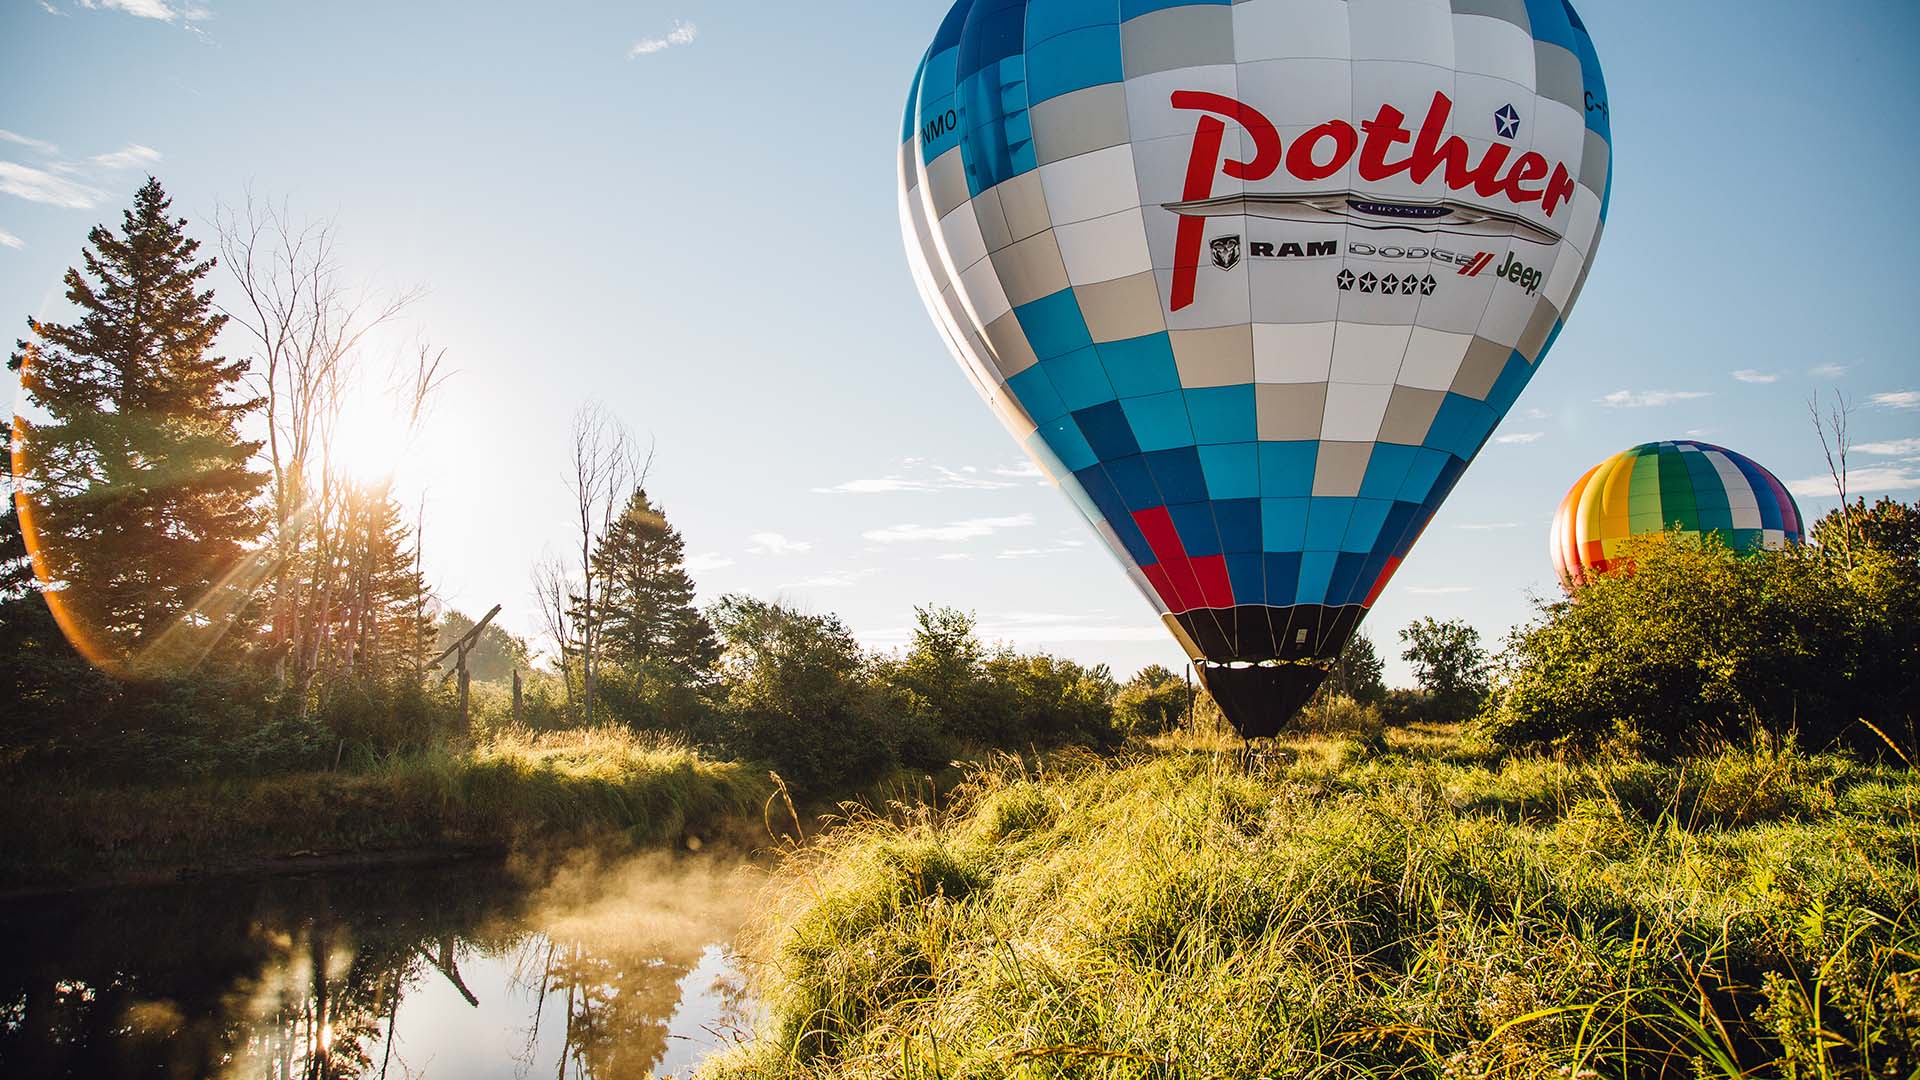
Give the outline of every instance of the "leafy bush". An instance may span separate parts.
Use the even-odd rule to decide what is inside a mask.
[[[1344,695],[1332,695],[1323,698],[1315,697],[1289,728],[1288,734],[1313,735],[1351,735],[1367,742],[1383,738],[1386,723],[1381,709],[1377,704],[1365,703]]]
[[[1167,733],[1178,727],[1186,719],[1191,689],[1184,680],[1162,665],[1148,665],[1118,689],[1114,699],[1114,720],[1119,730],[1130,736],[1149,736]]]
[[[1428,717],[1444,723],[1467,719],[1479,711],[1488,693],[1488,656],[1481,646],[1478,631],[1461,620],[1440,621],[1425,616],[1401,631],[1400,638],[1407,647],[1401,655],[1414,666],[1416,678],[1427,697],[1425,705]]]
[[[850,629],[837,616],[808,614],[774,603],[731,594],[716,604],[710,617],[723,642],[724,702],[719,720],[726,747],[739,757],[769,761],[796,790],[818,794],[871,776],[892,762],[887,725],[878,697],[863,678],[865,658]]]
[[[1490,734],[1507,745],[1544,745],[1587,751],[1613,740],[1629,741],[1662,758],[1744,738],[1754,728],[1777,736],[1796,730],[1810,747],[1840,743],[1859,749],[1885,748],[1885,741],[1862,720],[1894,738],[1911,738],[1911,709],[1920,681],[1920,572],[1866,546],[1853,551],[1849,565],[1822,549],[1796,549],[1738,557],[1712,536],[1702,539],[1675,533],[1643,538],[1627,552],[1635,571],[1597,576],[1565,598],[1541,601],[1539,618],[1511,634],[1501,660],[1497,693],[1484,722]]]

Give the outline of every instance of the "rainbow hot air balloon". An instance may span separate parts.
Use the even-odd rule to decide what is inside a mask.
[[[900,155],[901,216],[912,266],[932,315],[987,403],[1087,517],[1187,651],[1228,718],[1248,737],[1273,735],[1308,698],[1441,503],[1544,359],[1582,287],[1600,236],[1612,174],[1608,101],[1593,47],[1572,7],[1555,0],[960,0],[943,20],[913,82]]]
[[[1805,541],[1805,524],[1789,491],[1772,473],[1741,454],[1702,442],[1684,440],[1642,444],[1610,457],[1586,472],[1562,500],[1551,530],[1550,549],[1556,570],[1567,587],[1620,565],[1623,546],[1630,538],[1677,528],[1689,534],[1717,533],[1736,553],[1778,548]]]

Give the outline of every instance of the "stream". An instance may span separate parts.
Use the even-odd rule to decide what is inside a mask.
[[[532,885],[502,866],[476,863],[214,880],[0,902],[0,1076],[308,1078],[683,1077],[709,1053],[746,1038],[757,1020],[732,943],[760,879],[751,867],[729,858],[652,855],[609,866],[572,864]]]

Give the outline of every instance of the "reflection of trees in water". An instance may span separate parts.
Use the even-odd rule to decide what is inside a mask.
[[[645,1075],[663,1059],[683,980],[695,966],[712,930],[676,920],[619,917],[635,898],[603,896],[591,919],[554,911],[528,912],[519,890],[484,875],[437,872],[272,883],[227,892],[207,887],[83,903],[66,912],[37,911],[24,920],[0,911],[0,932],[22,949],[0,960],[0,1074],[93,1076],[144,1074],[326,1080],[408,1075],[405,998],[439,982],[476,1007],[487,988],[470,986],[463,969],[477,958],[498,959],[514,974],[492,993],[513,993],[530,1011],[522,1074],[612,1078]]]

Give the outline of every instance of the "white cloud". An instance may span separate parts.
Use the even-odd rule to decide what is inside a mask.
[[[0,140],[21,145],[45,154],[58,154],[58,147],[52,143],[6,130],[0,128]]]
[[[1884,407],[1906,409],[1920,407],[1920,391],[1909,390],[1892,392],[1878,393],[1871,396],[1870,400],[1873,405]]]
[[[1847,478],[1849,495],[1912,490],[1920,487],[1920,471],[1909,465],[1890,465],[1849,470]],[[1831,476],[1824,475],[1790,482],[1787,486],[1790,492],[1796,496],[1810,498],[1837,498],[1837,493]]]
[[[1552,415],[1549,411],[1538,408],[1530,408],[1524,413],[1525,418],[1533,420],[1545,420],[1550,419]]]
[[[777,586],[778,589],[815,589],[852,587],[856,582],[857,575],[844,572],[833,572],[813,576],[796,581],[784,583]]]
[[[1920,438],[1905,438],[1900,439],[1859,444],[1852,449],[1862,453],[1878,456],[1906,456],[1920,454]]]
[[[1084,546],[1084,540],[1064,539],[1045,547],[1035,547],[1008,549],[1000,552],[996,557],[1003,560],[1014,560],[1046,557],[1062,554],[1071,554]]]
[[[140,144],[130,144],[121,150],[106,154],[96,156],[90,159],[93,164],[106,170],[119,170],[131,168],[143,168],[159,162],[162,156],[158,151]]]
[[[31,201],[72,209],[92,208],[104,194],[98,190],[35,168],[0,160],[0,192]]]
[[[1637,392],[1623,389],[1606,395],[1597,400],[1606,406],[1620,408],[1659,407],[1678,401],[1699,399],[1711,396],[1709,392],[1656,390]]]
[[[814,547],[811,542],[793,540],[777,532],[758,532],[749,537],[751,544],[747,551],[754,554],[778,556],[807,553]]]
[[[1410,586],[1403,590],[1412,595],[1427,596],[1438,596],[1464,594],[1475,591],[1474,587],[1462,585],[1446,585],[1442,586]]]
[[[162,0],[79,0],[80,6],[90,9],[117,10],[133,16],[171,22],[185,13],[175,10]],[[197,17],[205,17],[204,10],[196,10]]]
[[[1740,382],[1754,384],[1771,384],[1776,382],[1781,378],[1778,374],[1762,372],[1754,369],[1743,369],[1732,372],[1732,377]]]
[[[735,560],[727,556],[711,553],[705,553],[685,559],[683,567],[688,573],[700,573],[724,568],[735,565]]]
[[[19,236],[0,228],[0,246],[16,249],[24,248],[25,243]]]
[[[630,59],[663,51],[676,46],[683,46],[693,43],[697,36],[697,27],[692,23],[676,19],[673,29],[664,35],[655,37],[644,38],[636,42],[631,48],[629,54]]]
[[[967,519],[938,526],[905,524],[867,531],[862,534],[864,539],[883,544],[913,542],[955,543],[985,537],[1004,529],[1027,527],[1035,523],[1033,515],[1024,513],[1012,516]]]
[[[1524,445],[1533,443],[1544,437],[1545,432],[1516,432],[1497,436],[1494,441],[1498,444],[1509,445]]]
[[[993,470],[993,475],[1005,479],[992,479],[975,466],[964,466],[956,469],[924,462],[918,459],[909,459],[903,463],[906,473],[890,473],[881,477],[850,480],[834,486],[810,489],[817,494],[885,494],[889,493],[1007,489],[1016,486],[1013,480],[1042,475],[1036,469],[1031,473],[1022,473],[1010,467]]]
[[[1457,525],[1455,528],[1467,531],[1489,531],[1513,529],[1519,527],[1519,522],[1503,522],[1475,523]]]
[[[976,557],[971,553],[960,552],[958,553],[945,553],[935,556],[935,559],[939,561],[971,561]]]
[[[1825,363],[1809,369],[1807,375],[1818,378],[1842,378],[1850,371],[1850,366],[1833,363]]]
[[[999,467],[993,470],[994,475],[1015,480],[1038,480],[1043,486],[1050,483],[1044,471],[1030,459],[1012,465]]]

